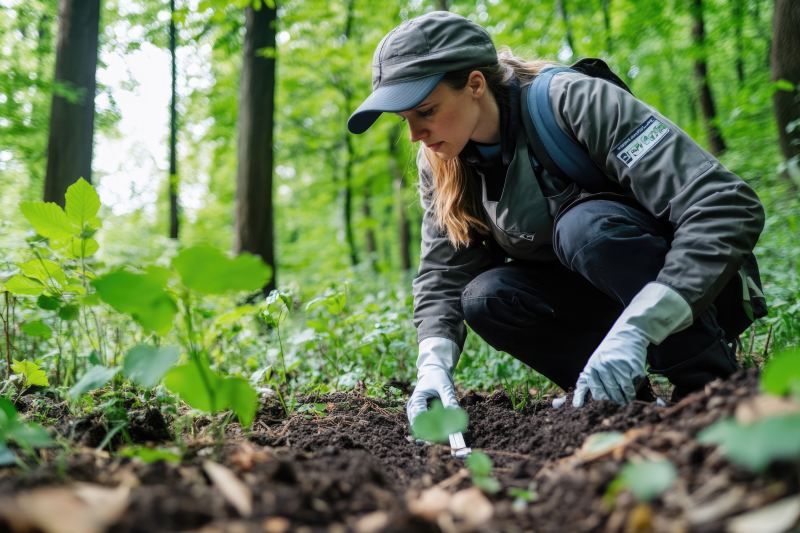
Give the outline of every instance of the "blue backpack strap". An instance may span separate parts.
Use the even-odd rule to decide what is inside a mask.
[[[522,110],[523,122],[528,134],[529,145],[535,157],[548,172],[561,179],[573,182],[589,192],[597,192],[615,190],[614,185],[589,156],[587,150],[561,129],[554,114],[549,92],[549,85],[554,76],[563,72],[577,72],[569,67],[548,67],[540,72],[529,85],[523,88],[522,97]]]

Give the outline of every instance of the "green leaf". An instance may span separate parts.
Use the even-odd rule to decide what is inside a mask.
[[[244,305],[235,308],[232,310],[217,316],[214,320],[214,324],[218,326],[225,326],[239,322],[244,317],[255,315],[258,310],[258,306],[248,305]]]
[[[740,424],[731,418],[721,420],[699,432],[698,441],[707,444],[716,444],[730,461],[754,471],[761,471],[772,462],[776,460],[797,460],[800,456],[800,413],[763,419],[751,424]]]
[[[177,305],[170,295],[165,291],[162,280],[150,274],[137,274],[120,269],[97,278],[91,282],[101,299],[118,311],[129,314],[146,330],[155,332],[160,335],[165,335],[172,327],[177,311]]]
[[[136,445],[124,447],[117,453],[124,457],[137,458],[148,464],[154,463],[160,461],[164,461],[176,463],[180,462],[182,458],[180,454],[169,449],[157,448],[152,448]]]
[[[40,368],[39,365],[34,362],[26,360],[22,360],[20,361],[14,360],[12,364],[12,371],[16,374],[24,376],[24,387],[37,386],[49,386],[49,384],[45,371]]]
[[[0,433],[12,424],[16,423],[18,416],[17,410],[16,409],[11,401],[4,397],[0,396]]]
[[[228,377],[223,382],[226,392],[228,405],[236,414],[242,427],[249,427],[252,423],[254,419],[258,404],[258,397],[257,393],[251,385],[244,379],[240,377]]]
[[[412,433],[415,438],[431,442],[436,442],[443,443],[448,442],[450,434],[465,431],[468,421],[468,416],[466,412],[460,408],[456,407],[450,408],[444,408],[440,400],[434,400],[431,407],[426,411],[418,415],[412,426]]]
[[[19,464],[19,460],[14,452],[7,447],[5,443],[0,442],[0,466],[6,466]]]
[[[74,399],[87,392],[101,387],[110,381],[116,375],[119,370],[118,366],[109,368],[99,365],[90,368],[73,387],[69,390],[68,395]]]
[[[18,274],[11,277],[5,284],[5,289],[9,292],[16,295],[21,295],[38,296],[45,290],[45,286],[39,282]]]
[[[184,285],[188,288],[203,294],[221,294],[238,291],[253,291],[261,288],[271,279],[271,268],[259,258],[253,255],[244,253],[233,259],[228,258],[225,254],[213,247],[205,245],[200,245],[182,250],[173,260],[173,266],[178,272]]]
[[[164,383],[168,390],[176,394],[191,407],[207,412],[216,412],[225,408],[227,404],[226,391],[221,389],[222,379],[204,364],[200,368],[196,362],[190,361],[189,363],[171,368],[164,377]]]
[[[79,306],[72,304],[69,304],[62,306],[58,313],[59,318],[66,321],[71,321],[76,320],[79,316]]]
[[[68,187],[65,196],[65,211],[67,216],[77,225],[82,228],[85,225],[92,225],[96,220],[96,216],[99,211],[101,205],[99,196],[95,189],[82,177]]]
[[[47,310],[55,310],[59,308],[61,304],[60,299],[46,294],[41,294],[37,299],[37,306],[42,309]]]
[[[480,476],[472,478],[473,484],[485,492],[489,494],[495,494],[500,491],[502,487],[499,481],[493,477],[489,476]]]
[[[146,345],[138,345],[129,350],[125,357],[122,370],[124,375],[136,383],[146,388],[151,388],[157,385],[166,372],[176,364],[180,356],[179,348],[171,346],[158,347]]]
[[[589,454],[602,454],[613,449],[622,443],[625,439],[623,434],[619,432],[599,432],[588,436],[584,444],[584,451]]]
[[[51,436],[44,428],[37,424],[29,423],[19,423],[14,425],[6,432],[6,436],[14,441],[21,446],[29,449],[49,447],[55,444]]]
[[[657,461],[628,462],[621,471],[618,477],[620,486],[629,489],[637,500],[645,502],[654,499],[671,487],[677,477],[677,473],[672,463],[667,460]]]
[[[21,327],[22,332],[31,337],[44,339],[46,340],[52,337],[52,329],[40,319],[39,319],[24,323]]]
[[[93,255],[99,250],[99,243],[93,238],[80,239],[79,237],[71,240],[68,250],[70,257],[77,259],[90,257]]]
[[[35,259],[18,265],[22,274],[28,277],[39,281],[46,285],[54,283],[61,285],[65,284],[67,280],[66,276],[61,267],[54,261],[47,259]]]
[[[761,375],[761,385],[762,389],[775,395],[784,395],[791,392],[800,386],[800,347],[796,347],[792,349],[785,350],[771,357],[765,365]]]
[[[484,452],[471,452],[466,461],[466,465],[473,476],[487,476],[491,475],[493,466],[490,458]]]
[[[774,82],[774,87],[776,91],[780,91],[795,92],[795,85],[791,81],[784,79],[779,79]]]
[[[43,202],[36,201],[32,202],[21,202],[21,209],[24,216],[33,227],[37,234],[49,239],[58,240],[65,240],[78,235],[80,233],[80,229],[66,214],[60,206],[52,202]]]

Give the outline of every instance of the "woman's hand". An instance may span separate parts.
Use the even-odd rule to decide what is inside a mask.
[[[625,405],[634,399],[639,382],[645,377],[645,363],[649,344],[660,344],[666,337],[691,325],[693,320],[691,308],[685,299],[671,287],[657,282],[650,282],[630,302],[588,361],[577,381],[573,401],[573,407],[581,407],[584,403],[587,392],[591,391],[593,400],[609,400]]]
[[[417,364],[418,372],[417,376],[418,382],[407,404],[407,414],[410,426],[419,414],[427,410],[429,400],[439,397],[444,407],[458,407],[452,375],[453,370],[457,363],[460,352],[458,345],[450,339],[436,337],[425,338],[420,344]]]

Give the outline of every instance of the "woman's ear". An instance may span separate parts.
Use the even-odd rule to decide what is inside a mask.
[[[472,96],[478,98],[482,96],[485,93],[487,84],[484,75],[480,71],[476,70],[470,73],[467,81],[467,86]]]

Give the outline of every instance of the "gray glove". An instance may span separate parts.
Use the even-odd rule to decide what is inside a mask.
[[[438,337],[429,337],[420,342],[417,363],[417,384],[407,404],[407,413],[409,424],[413,424],[414,419],[428,408],[428,401],[433,398],[440,398],[444,407],[458,407],[452,375],[459,358],[460,352],[458,345],[449,339]]]
[[[589,390],[594,400],[610,400],[620,404],[627,404],[635,398],[636,388],[645,375],[645,363],[649,344],[659,344],[671,334],[686,328],[693,322],[692,311],[686,300],[671,287],[656,282],[646,284],[625,309],[589,359],[578,379],[573,399],[573,407],[581,407]]]

